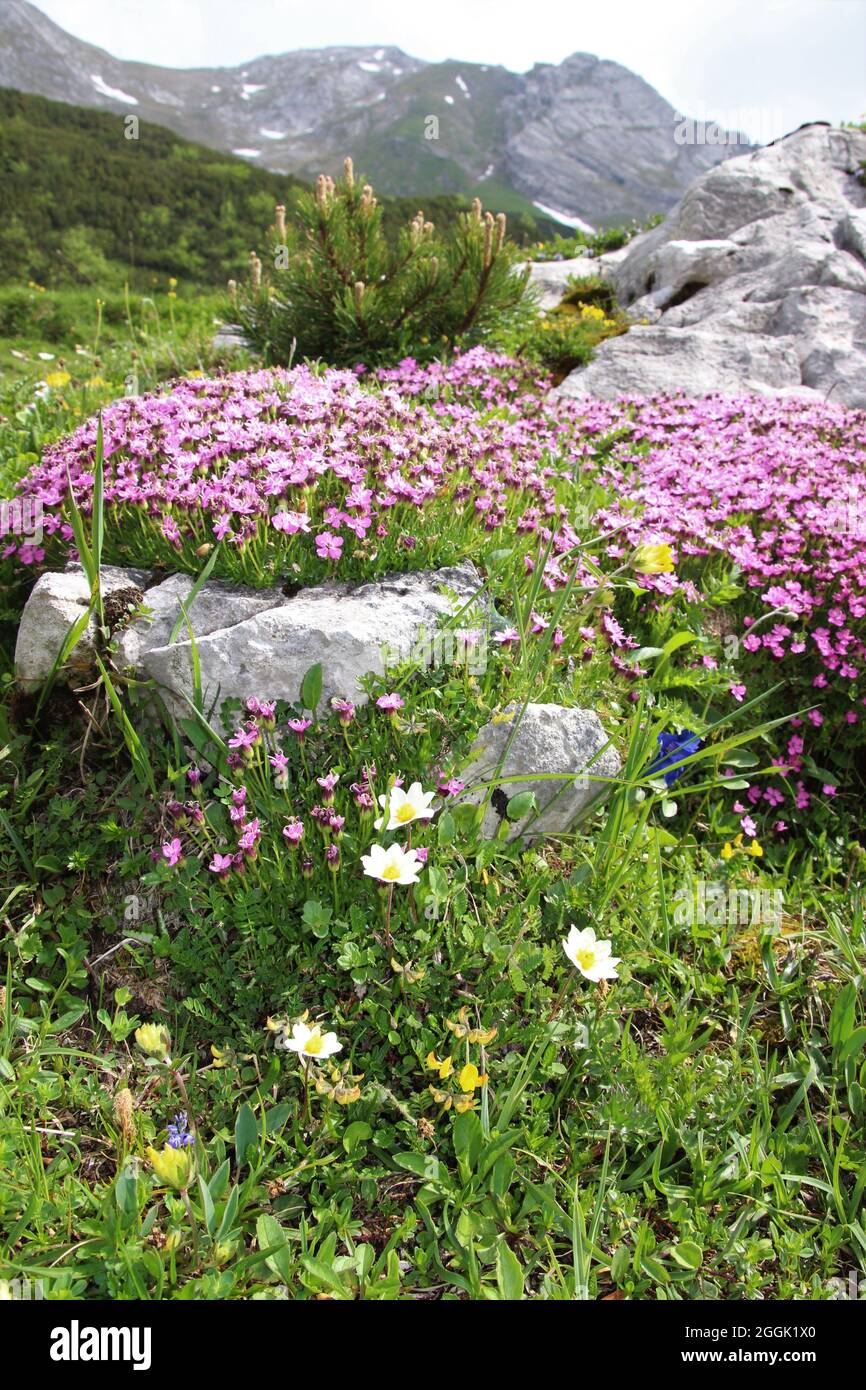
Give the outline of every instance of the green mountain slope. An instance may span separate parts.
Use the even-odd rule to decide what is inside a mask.
[[[0,281],[34,278],[42,283],[101,280],[102,261],[120,264],[135,283],[157,272],[215,285],[244,273],[251,248],[262,249],[276,202],[285,202],[291,215],[293,199],[305,185],[293,177],[259,169],[244,160],[190,142],[160,126],[140,121],[137,139],[126,139],[121,117],[0,88]],[[523,208],[511,222],[511,234],[524,241],[552,234],[557,225]],[[452,219],[467,201],[439,194],[423,201],[426,214],[439,223]],[[387,223],[394,227],[415,213],[419,199],[385,199]],[[515,211],[505,198],[490,204],[493,211]]]

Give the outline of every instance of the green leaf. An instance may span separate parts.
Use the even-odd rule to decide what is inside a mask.
[[[832,1008],[828,1029],[830,1042],[834,1052],[838,1052],[851,1035],[854,1029],[857,993],[856,985],[851,981],[841,989]]]
[[[468,1173],[476,1169],[484,1138],[479,1116],[472,1111],[466,1111],[456,1117],[453,1132],[455,1153],[460,1161],[464,1163]]]
[[[726,766],[730,766],[741,769],[753,768],[759,764],[761,760],[753,753],[743,748],[738,748],[732,750],[724,756],[724,762]],[[725,784],[727,787],[729,784],[726,779]]]
[[[235,1141],[236,1163],[239,1168],[247,1161],[247,1156],[250,1146],[256,1144],[258,1139],[258,1126],[255,1115],[248,1103],[244,1102],[240,1107],[237,1114],[235,1125]]]
[[[211,1198],[215,1203],[220,1200],[227,1189],[230,1171],[230,1164],[227,1158],[220,1165],[211,1179],[208,1184],[208,1188]]]
[[[188,614],[199,592],[213,570],[221,549],[222,541],[218,541],[203,569],[188,593],[185,602],[180,604],[180,613],[171,632],[168,646],[174,645],[184,625],[189,623]]]
[[[372,1136],[372,1127],[364,1121],[356,1121],[349,1125],[344,1133],[342,1143],[347,1154],[351,1156]]]
[[[409,1152],[394,1155],[394,1162],[400,1167],[429,1182],[448,1183],[448,1172],[435,1156]]]
[[[438,844],[442,847],[452,844],[456,835],[456,824],[454,818],[449,811],[444,810],[439,817],[437,833],[438,837]]]
[[[660,676],[665,668],[669,663],[672,656],[676,651],[685,645],[698,640],[696,634],[686,630],[681,630],[672,636],[664,645],[661,657],[655,669],[655,676]]]
[[[301,685],[300,693],[301,701],[305,709],[315,712],[321,698],[323,683],[323,668],[321,663],[317,663],[306,672]]]
[[[216,1237],[217,1241],[223,1240],[229,1233],[236,1219],[239,1205],[239,1189],[236,1184],[231,1190],[224,1209]]]
[[[205,1225],[209,1235],[213,1236],[216,1228],[216,1214],[214,1204],[209,1191],[207,1185],[199,1173],[197,1180],[203,1206]]]
[[[507,817],[510,822],[518,822],[538,810],[535,794],[531,791],[525,791],[509,799],[507,806]]]
[[[347,1296],[347,1290],[337,1274],[323,1261],[311,1256],[304,1256],[303,1261],[304,1267],[314,1279],[336,1293]]]
[[[700,1246],[693,1242],[683,1241],[672,1247],[670,1253],[674,1261],[682,1267],[694,1271],[700,1269],[703,1259],[703,1251]]]
[[[501,1299],[509,1301],[519,1301],[523,1299],[524,1285],[524,1275],[521,1265],[508,1245],[503,1242],[498,1247],[496,1265],[496,1277]]]
[[[292,1271],[291,1253],[284,1230],[273,1216],[265,1214],[256,1219],[256,1232],[258,1244],[268,1266],[286,1285],[290,1282]]]
[[[842,1065],[855,1056],[866,1044],[866,1027],[861,1027],[853,1031],[839,1049],[837,1061]]]

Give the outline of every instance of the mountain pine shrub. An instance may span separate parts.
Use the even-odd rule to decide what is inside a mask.
[[[299,196],[292,225],[287,225],[284,207],[277,207],[272,271],[252,252],[250,278],[242,286],[230,281],[231,310],[252,345],[269,364],[285,364],[297,358],[319,358],[334,366],[384,365],[411,355],[425,361],[455,346],[469,347],[486,342],[523,312],[529,271],[517,267],[522,254],[506,237],[505,216],[483,213],[478,199],[446,232],[438,232],[420,210],[394,241],[384,235],[381,209],[371,187],[356,180],[350,158],[338,183],[321,174],[313,191]]]

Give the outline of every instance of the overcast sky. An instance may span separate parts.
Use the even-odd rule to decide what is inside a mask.
[[[712,116],[763,141],[811,119],[856,120],[866,109],[866,0],[606,0],[544,0],[534,6],[525,0],[365,0],[216,0],[37,0],[38,8],[74,34],[120,57],[179,67],[233,65],[266,53],[332,45],[395,45],[420,58],[436,61],[451,58],[499,64],[520,72],[538,62],[558,62],[574,51],[585,51],[624,64],[645,78],[684,115]]]

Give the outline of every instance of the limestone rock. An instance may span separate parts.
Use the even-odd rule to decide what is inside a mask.
[[[799,395],[866,407],[866,190],[860,172],[866,157],[866,133],[814,124],[757,151],[727,161],[699,177],[662,224],[633,241],[619,262],[605,267],[617,296],[639,326],[601,345],[592,362],[572,373],[558,389],[573,396],[649,395],[678,388],[688,394],[755,392],[768,395]]]
[[[505,782],[494,790],[484,818],[482,833],[492,839],[505,819],[508,801],[524,792],[533,791],[539,811],[510,824],[507,839],[568,831],[582,811],[592,802],[604,795],[608,784],[603,779],[616,778],[622,765],[595,712],[551,704],[528,704],[498,776],[518,778],[516,782]],[[488,724],[480,731],[472,760],[461,776],[469,789],[476,783],[489,782],[494,776],[514,729],[511,720]],[[480,805],[487,793],[479,789],[467,797]],[[568,774],[561,780],[539,780],[539,774]]]
[[[16,643],[15,668],[18,682],[25,687],[39,686],[48,678],[72,626],[80,619],[90,602],[90,590],[83,570],[76,565],[62,572],[50,572],[41,576],[31,592],[23,611]],[[108,609],[112,600],[136,602],[147,581],[146,572],[107,566],[102,569],[101,580],[103,599]],[[92,669],[97,628],[92,614],[67,663],[68,673],[77,678]]]
[[[537,262],[530,263],[530,286],[538,291],[537,303],[542,310],[548,310],[557,306],[565,295],[569,279],[574,276],[580,277],[599,276],[604,270],[599,259],[588,256],[581,256],[559,261]]]
[[[358,683],[368,673],[383,675],[387,666],[413,654],[423,656],[422,638],[431,636],[442,619],[458,611],[482,586],[474,565],[467,563],[455,567],[396,575],[359,586],[330,583],[287,596],[280,591],[232,590],[216,582],[203,586],[190,613],[197,648],[205,708],[216,708],[229,697],[297,700],[304,675],[316,663],[323,665],[323,698],[346,697],[361,705],[367,700]],[[177,595],[183,583],[176,577],[145,596],[155,613],[148,629],[137,624],[121,640],[127,658],[164,688],[169,705],[178,712],[187,709],[183,696],[193,696],[192,645],[182,633],[173,645],[168,640],[178,612]]]

